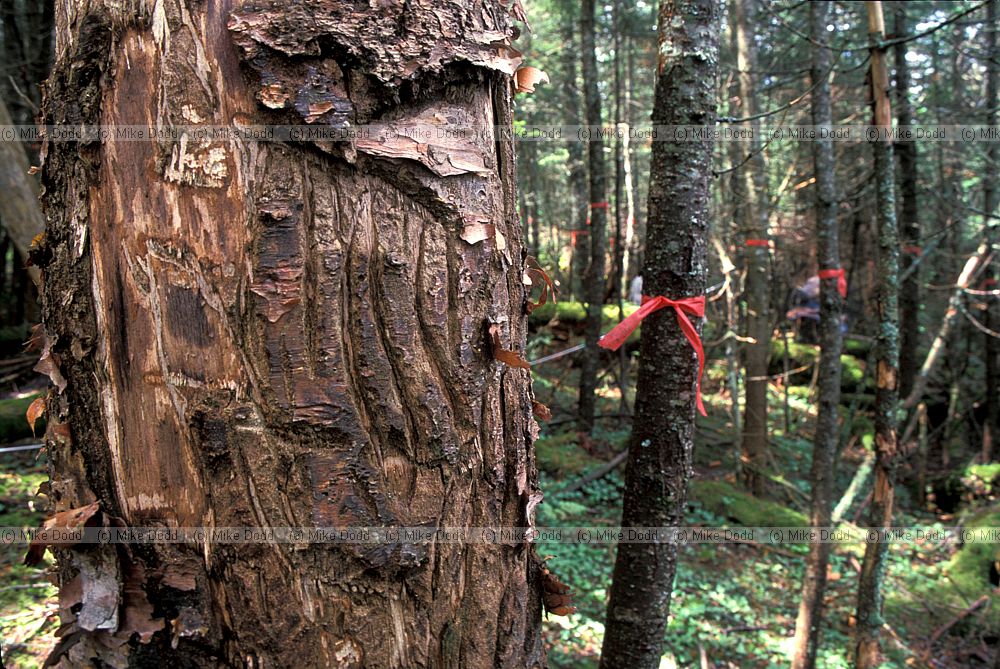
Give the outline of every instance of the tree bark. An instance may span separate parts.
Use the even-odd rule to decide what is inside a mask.
[[[830,526],[836,459],[838,448],[841,377],[841,321],[842,301],[835,278],[827,278],[821,281],[819,336],[821,349],[819,363],[817,417],[810,477],[811,485],[810,523],[817,528]],[[823,604],[830,545],[824,542],[810,544],[803,583],[802,594],[795,631],[792,669],[813,669],[816,665],[823,615]],[[831,139],[825,138],[812,142],[816,195],[816,252],[820,269],[840,269],[834,147]],[[832,66],[832,55],[829,49],[818,46],[830,38],[827,31],[829,4],[813,2],[810,6],[811,34],[814,41],[811,80],[813,87],[811,103],[812,121],[815,126],[832,126],[832,117],[829,80]]]
[[[900,394],[905,397],[910,391],[919,365],[918,350],[920,341],[919,318],[921,285],[920,280],[920,265],[913,266],[919,260],[920,230],[918,194],[918,154],[917,143],[910,141],[899,141],[894,148],[899,159],[899,178],[901,202],[900,214],[902,218],[900,229],[904,251],[900,270],[905,278],[902,283],[899,295],[900,323]],[[894,45],[896,69],[896,86],[898,103],[897,116],[899,126],[910,126],[913,122],[913,110],[908,96],[911,85],[909,64],[906,59],[908,48],[906,42]],[[897,1],[894,5],[894,31],[897,38],[909,35],[905,4]]]
[[[585,347],[582,352],[578,414],[580,430],[588,433],[593,429],[596,401],[596,391],[600,352],[597,344],[601,334],[606,268],[606,234],[608,213],[606,164],[604,158],[604,143],[595,130],[602,126],[601,100],[598,85],[598,70],[595,39],[595,0],[583,0],[581,7],[582,63],[586,122],[593,132],[587,143],[589,188],[589,219],[590,257],[583,287],[583,294],[588,307],[585,329]]]
[[[486,331],[495,327],[504,348],[518,350],[525,342],[523,250],[515,206],[513,143],[492,128],[511,124],[510,76],[517,62],[505,9],[499,2],[389,4],[265,1],[233,6],[166,0],[141,15],[129,3],[79,0],[57,4],[58,60],[46,92],[45,123],[144,125],[182,135],[152,141],[48,142],[42,177],[49,224],[44,249],[44,340],[56,388],[49,393],[47,439],[55,511],[99,502],[102,513],[130,527],[421,527],[524,526],[537,499],[529,374],[494,361]],[[83,602],[63,609],[64,634],[54,653],[63,666],[428,667],[541,667],[539,573],[530,545],[400,541],[393,544],[159,544],[140,547],[82,546],[58,551],[62,601],[70,604],[82,585]],[[266,124],[342,127],[348,122],[372,133],[342,142],[209,141],[192,136],[181,126]],[[408,141],[401,128],[433,130],[442,117],[472,137]]]
[[[767,460],[768,438],[767,376],[770,352],[769,275],[769,248],[749,245],[745,250],[746,264],[747,336],[750,340],[745,349],[746,394],[742,440],[742,479],[747,490],[756,496],[764,495],[767,478],[763,475]],[[754,78],[757,67],[753,30],[755,25],[755,0],[735,0],[734,5],[739,89],[742,116],[752,116],[757,113],[756,87]],[[742,206],[744,239],[767,240],[768,218],[766,207],[766,170],[760,141],[749,142],[750,160],[741,169],[746,199]],[[751,126],[758,129],[760,121],[752,120]]]
[[[669,527],[683,523],[688,481],[691,476],[695,402],[694,386],[698,370],[697,358],[678,325],[673,309],[664,309],[650,315],[642,325],[636,413],[626,469],[622,526]],[[663,140],[653,142],[645,264],[643,270],[645,293],[674,299],[704,295],[707,263],[709,187],[712,148],[710,141],[674,142]],[[659,45],[653,118],[654,125],[709,126],[715,122],[715,84],[718,65],[719,4],[711,0],[664,1],[660,4],[658,17]],[[659,666],[676,564],[676,543],[620,543],[618,548],[609,602],[601,663],[602,668],[650,669]]]
[[[868,15],[868,35],[872,41],[870,73],[873,125],[887,134],[881,140],[873,142],[879,277],[876,296],[878,333],[876,338],[875,459],[875,479],[868,526],[878,529],[890,527],[892,519],[897,446],[898,374],[899,344],[898,298],[899,238],[896,219],[893,166],[893,146],[888,135],[892,122],[885,49],[881,46],[885,33],[881,1],[870,1],[866,3]],[[882,663],[879,639],[882,624],[883,595],[882,590],[888,551],[888,539],[881,535],[876,541],[867,543],[858,588],[857,631],[854,662],[856,669],[869,669]]]

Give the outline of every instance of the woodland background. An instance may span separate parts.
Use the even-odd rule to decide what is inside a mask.
[[[759,147],[745,142],[717,142],[713,159],[709,299],[703,336],[709,361],[702,384],[709,416],[698,419],[688,522],[708,526],[808,526],[810,472],[820,380],[816,329],[796,291],[816,275],[815,180],[809,142],[775,141]],[[895,525],[927,528],[1000,526],[1000,470],[993,445],[1000,428],[997,358],[1000,324],[997,302],[997,153],[990,142],[958,143],[928,141],[896,145],[896,200],[900,218],[902,269],[900,348],[901,395],[909,401],[907,450],[898,465]],[[535,0],[526,7],[530,25],[517,44],[527,64],[545,72],[549,81],[516,98],[515,125],[580,125],[595,113],[622,138],[605,144],[607,244],[592,245],[593,172],[583,142],[517,142],[519,205],[527,247],[558,288],[558,300],[534,309],[526,358],[533,362],[582,342],[594,283],[603,287],[602,333],[635,309],[627,289],[642,265],[651,142],[628,134],[650,120],[656,57],[656,8],[646,1],[601,3],[594,8],[596,72],[588,62],[581,33],[581,6],[569,1]],[[807,546],[684,545],[673,592],[666,667],[785,667],[795,624]],[[582,352],[534,365],[534,393],[552,412],[536,445],[545,503],[539,507],[538,525],[615,525],[620,517],[623,461],[635,398],[636,336],[621,354],[595,355],[593,407],[580,406]],[[883,645],[893,667],[990,667],[1000,651],[1000,603],[996,545],[892,545],[884,582],[886,631]],[[834,142],[839,252],[847,283],[833,517],[843,525],[864,524],[872,495],[874,384],[871,356],[877,324],[876,192],[870,146],[863,142]],[[885,3],[895,122],[901,125],[996,124],[998,95],[988,73],[999,68],[996,3],[914,2]],[[809,125],[811,52],[808,2],[728,2],[721,39],[718,124]],[[25,243],[9,230],[0,241],[0,441],[7,445],[36,443],[24,414],[46,384],[32,369],[38,357],[21,349],[38,317],[36,295],[25,262]],[[550,565],[574,591],[577,613],[546,619],[546,640],[552,667],[597,667],[614,546],[554,546]],[[39,85],[50,67],[52,6],[31,0],[4,0],[0,17],[0,95],[14,124],[31,124],[40,105]],[[53,641],[57,604],[43,568],[22,567],[18,550],[4,546],[0,571],[0,634],[6,666],[40,667]],[[863,2],[830,3],[831,95],[834,124],[866,124],[870,115],[869,47]],[[843,543],[832,553],[819,667],[848,667],[862,546]],[[46,514],[36,491],[45,479],[45,454],[29,450],[0,454],[0,525],[38,526]],[[599,109],[584,98],[584,76],[597,82]],[[756,383],[765,409],[747,405],[747,389]],[[766,276],[756,297],[750,290],[754,270]],[[745,240],[771,240],[762,257]],[[766,430],[745,422],[753,411],[763,416]],[[35,165],[39,146],[28,146],[23,160]],[[753,346],[754,315],[766,335]],[[740,50],[740,10],[748,40]]]

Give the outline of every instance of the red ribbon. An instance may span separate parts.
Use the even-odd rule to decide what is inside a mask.
[[[605,201],[600,202],[590,203],[590,209],[609,209],[609,203]]]
[[[755,247],[770,248],[770,241],[766,239],[747,239],[745,243],[746,247]]]
[[[919,257],[922,255],[922,249],[920,246],[912,245],[907,245],[902,248],[902,252],[909,254]]]
[[[686,314],[690,314],[700,318],[705,314],[705,296],[692,297],[672,300],[663,296],[651,297],[643,295],[641,307],[623,320],[599,340],[599,346],[612,351],[617,350],[648,315],[666,307],[673,307],[676,314],[678,325],[696,352],[699,365],[699,370],[696,382],[696,407],[703,416],[707,416],[701,397],[700,383],[705,363],[705,353],[697,330]]]
[[[570,230],[571,239],[571,243],[574,247],[577,243],[578,236],[583,235],[589,235],[589,230]]]
[[[837,279],[837,289],[843,299],[847,297],[847,283],[844,269],[840,268],[841,269],[825,269],[819,271],[818,276],[821,279]]]

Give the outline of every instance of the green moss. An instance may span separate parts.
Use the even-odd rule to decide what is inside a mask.
[[[849,388],[854,388],[861,384],[864,377],[865,361],[846,351],[840,357],[842,369],[842,387]],[[820,347],[816,345],[798,343],[793,341],[788,341],[788,350],[790,367],[795,368],[815,364],[818,360],[820,353]],[[784,342],[779,339],[775,339],[770,342],[772,364],[779,363],[783,360],[784,352]]]
[[[987,485],[991,485],[1000,478],[1000,463],[992,463],[988,464],[977,464],[967,467],[963,478],[970,478],[977,479]]]
[[[871,347],[871,342],[847,338],[843,340],[843,352],[856,357],[866,358],[870,351]]]
[[[729,483],[715,480],[709,481],[692,481],[690,496],[692,501],[696,501],[706,509],[717,515],[732,519],[745,526],[764,527],[781,527],[808,526],[808,520],[805,514],[768,500],[759,499],[737,489]]]
[[[842,378],[841,383],[842,387],[856,387],[860,385],[864,379],[865,373],[865,362],[862,360],[852,355],[842,354],[840,358],[842,369]]]
[[[1000,547],[992,541],[967,541],[947,562],[926,569],[912,571],[908,560],[902,560],[903,578],[914,595],[925,602],[932,602],[935,608],[949,613],[964,610],[971,602],[994,590],[989,580],[990,563],[1000,560]],[[982,607],[970,621],[983,634],[1000,634],[1000,608],[995,600],[986,607]],[[987,528],[1000,526],[1000,511],[995,507],[978,513],[964,523],[964,529]],[[907,607],[917,609],[905,593],[890,587],[887,591],[886,605],[888,610],[905,616]],[[955,629],[952,633],[961,634],[961,630]]]
[[[570,301],[561,301],[557,303],[549,302],[542,306],[535,309],[529,317],[529,321],[533,326],[544,326],[554,319],[562,323],[581,325],[586,321],[586,304],[580,302]],[[603,306],[602,320],[606,327],[611,327],[619,321],[619,310],[617,304],[608,304]],[[635,311],[638,307],[632,303],[623,304],[623,310],[626,317]]]
[[[0,445],[20,439],[32,436],[31,426],[27,422],[26,415],[28,408],[34,399],[41,395],[35,394],[25,397],[0,400]],[[35,427],[35,434],[43,434],[45,427],[44,417],[38,421]]]
[[[590,467],[600,463],[584,451],[577,442],[577,434],[569,432],[558,435],[539,438],[535,443],[536,461],[539,468],[548,473],[560,478],[577,476]]]

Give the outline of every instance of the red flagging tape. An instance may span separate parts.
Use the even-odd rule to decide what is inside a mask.
[[[920,246],[912,245],[909,245],[902,247],[902,251],[907,254],[910,254],[919,257],[922,255],[922,249]]]
[[[837,288],[842,298],[846,298],[847,294],[847,283],[844,269],[840,268],[841,269],[825,269],[819,271],[818,276],[821,279],[837,279]]]
[[[674,300],[661,296],[651,297],[643,296],[641,307],[619,323],[616,327],[603,336],[599,342],[600,347],[613,351],[617,350],[648,315],[666,307],[672,307],[675,311],[679,327],[694,349],[698,357],[699,368],[696,384],[696,407],[703,416],[707,415],[701,398],[700,383],[705,363],[705,355],[702,343],[697,331],[687,314],[702,318],[705,312],[705,295]]]
[[[770,241],[766,239],[747,239],[745,243],[746,247],[755,247],[770,248]]]
[[[590,209],[609,209],[609,203],[605,201],[601,202],[590,203]]]

